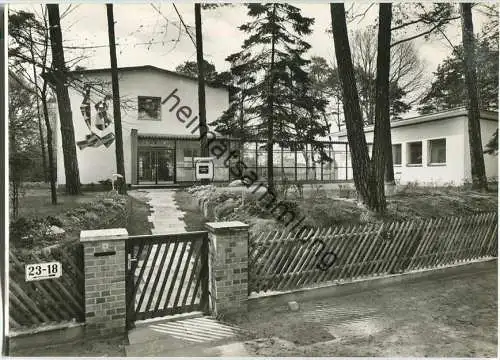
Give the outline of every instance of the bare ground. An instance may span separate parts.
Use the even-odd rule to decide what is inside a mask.
[[[427,357],[497,357],[497,261],[488,264],[487,270],[470,272],[465,265],[463,273],[451,277],[402,283],[373,291],[302,303],[299,312],[292,312],[285,306],[272,309],[253,311],[243,317],[223,319],[249,330],[254,339],[243,343],[249,355],[262,356],[343,356],[376,357],[380,356]]]

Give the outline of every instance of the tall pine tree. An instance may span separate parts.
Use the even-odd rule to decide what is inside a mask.
[[[311,46],[302,38],[312,32],[311,27],[315,20],[302,16],[299,8],[283,3],[257,3],[247,5],[249,15],[253,20],[238,28],[248,34],[248,38],[244,41],[241,51],[231,55],[227,59],[231,64],[231,70],[238,92],[233,98],[228,110],[217,123],[217,130],[235,136],[233,129],[240,135],[265,138],[267,142],[267,178],[269,191],[274,191],[273,161],[273,146],[277,143],[283,146],[289,146],[302,142],[314,142],[317,136],[324,136],[328,130],[319,122],[319,116],[324,108],[325,102],[315,100],[308,88],[311,82],[305,69],[310,62],[303,57]],[[315,147],[320,147],[320,143],[315,143]]]

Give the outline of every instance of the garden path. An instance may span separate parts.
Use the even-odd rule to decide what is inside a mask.
[[[181,233],[186,231],[186,225],[183,220],[184,212],[179,209],[175,200],[175,190],[163,189],[149,189],[147,190],[134,190],[129,192],[129,195],[146,200],[150,207],[151,214],[147,220],[153,224],[151,231],[153,235],[160,235]],[[162,304],[162,308],[169,306],[173,306],[174,298],[170,299],[168,305],[164,299],[164,295],[157,291],[153,292],[151,286],[146,286],[144,282],[144,278],[154,278],[159,277],[159,283],[162,284],[165,280],[168,288],[170,288],[171,282],[174,281],[173,293],[176,294],[180,286],[183,286],[182,290],[187,292],[186,284],[181,284],[178,277],[172,277],[160,268],[160,262],[155,263],[151,256],[145,264],[143,260],[139,260],[137,271],[138,273],[142,267],[146,267],[139,288],[138,293],[146,292],[145,297],[140,310],[145,311],[149,299],[151,298],[153,304],[157,302],[159,296]],[[169,263],[172,258],[172,267],[175,268],[186,262],[188,258],[189,246],[181,257],[181,251],[173,252],[172,247],[168,247],[168,251],[166,259]],[[162,244],[158,252],[158,258],[162,258],[164,252],[167,248],[166,244]],[[188,279],[193,269],[194,259],[192,256],[187,271]],[[157,245],[153,245],[151,251],[152,255],[157,252]],[[139,306],[139,300],[140,296],[136,296],[136,306]]]
[[[135,190],[128,192],[132,196],[140,196],[147,199],[147,203],[150,205],[151,213],[147,220],[153,224],[152,234],[166,234],[177,233],[186,231],[186,225],[183,219],[185,213],[178,208],[175,199],[175,190],[165,189],[152,189],[148,190]]]

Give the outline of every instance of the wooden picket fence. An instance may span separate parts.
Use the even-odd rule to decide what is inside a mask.
[[[313,286],[334,281],[349,281],[357,279],[438,267],[497,255],[498,230],[497,213],[478,213],[471,216],[422,219],[400,222],[355,225],[348,227],[337,227],[312,229],[291,233],[287,230],[262,233],[250,238],[249,251],[249,292],[281,291]]]
[[[9,321],[10,329],[16,330],[69,321],[84,322],[84,288],[83,255],[81,244],[72,244],[74,245],[53,248],[46,253],[15,254],[10,250],[9,293]],[[61,261],[62,269],[62,274],[60,278],[25,282],[25,265],[36,263],[52,262]]]

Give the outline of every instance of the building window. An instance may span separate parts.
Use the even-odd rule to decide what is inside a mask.
[[[393,164],[396,165],[401,165],[402,163],[402,148],[401,144],[394,144],[396,145],[392,145],[392,150]]]
[[[198,157],[198,150],[196,149],[184,149],[183,162],[184,160],[184,167],[185,167],[189,168],[194,167],[194,158]]]
[[[444,138],[442,139],[429,140],[429,163],[432,164],[445,164],[446,162],[446,139]]]
[[[161,120],[161,97],[156,97],[138,96],[138,111],[140,120]]]
[[[422,142],[410,142],[407,147],[408,151],[407,152],[407,161],[408,165],[422,165]]]

